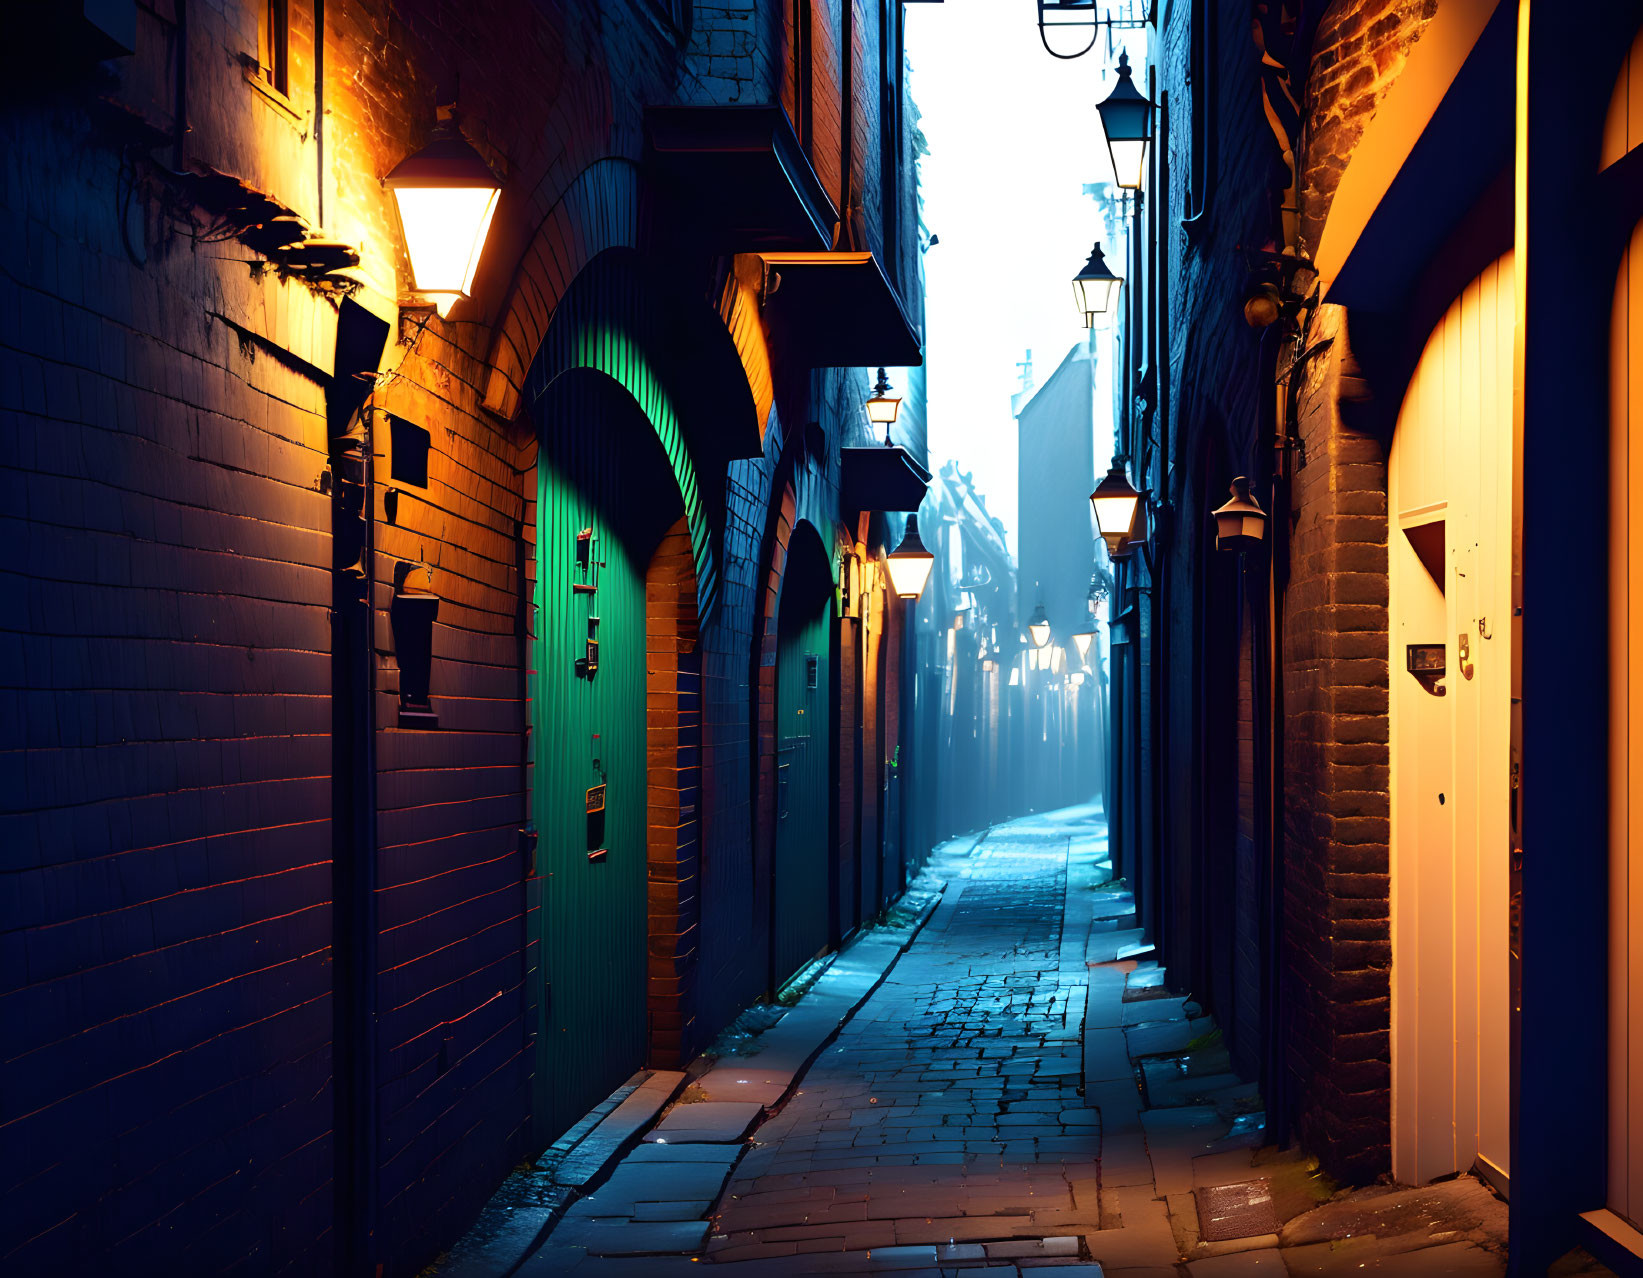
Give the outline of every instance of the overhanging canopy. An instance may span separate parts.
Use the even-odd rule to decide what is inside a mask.
[[[688,194],[688,207],[720,249],[729,253],[776,249],[820,250],[831,243],[838,214],[804,152],[783,109],[778,105],[650,106],[644,116],[652,166]]]
[[[925,497],[932,476],[899,446],[870,446],[841,448],[841,501],[846,510],[917,512]]]
[[[791,349],[804,355],[812,367],[876,366],[907,367],[923,364],[922,341],[874,255],[867,252],[768,252],[761,255],[767,266],[779,276],[779,285],[766,293],[765,312],[774,327],[780,327],[793,341]]]
[[[1459,0],[1443,5],[1410,54],[1408,65],[1364,132],[1332,200],[1316,258],[1328,301],[1385,313],[1398,308],[1438,249],[1512,158],[1514,120],[1516,7],[1496,0]]]

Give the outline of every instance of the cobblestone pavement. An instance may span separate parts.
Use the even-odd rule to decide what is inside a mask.
[[[1505,1205],[1469,1175],[1421,1189],[1380,1186],[1340,1193],[1302,1152],[1266,1149],[1258,1092],[1235,1075],[1213,1020],[1171,984],[1137,927],[1130,893],[1112,878],[1100,810],[1080,807],[1023,819],[942,848],[897,917],[849,946],[809,992],[751,1047],[729,1049],[701,1072],[632,1151],[576,1202],[520,1266],[454,1265],[448,1278],[531,1278],[571,1272],[603,1278],[655,1278],[717,1271],[729,1278],[896,1271],[932,1278],[983,1268],[992,1276],[1049,1268],[1068,1278],[1297,1278],[1301,1275],[1498,1276],[1504,1272]],[[1606,1274],[1583,1260],[1558,1274]]]
[[[1068,846],[1066,833],[1051,830],[1040,836],[990,839],[957,866],[940,909],[882,984],[803,1079],[798,1095],[756,1133],[724,1196],[706,1256],[713,1261],[870,1251],[876,1268],[899,1258],[911,1263],[1031,1256],[1078,1256],[1080,1233],[1099,1228],[1099,1117],[1080,1097],[1084,970],[1062,970],[1061,947]]]

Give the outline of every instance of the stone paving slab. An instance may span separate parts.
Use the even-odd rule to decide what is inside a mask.
[[[689,1200],[704,1200],[710,1203],[717,1197],[730,1171],[729,1165],[709,1162],[676,1163],[640,1162],[620,1165],[607,1181],[577,1204],[596,1216],[634,1216],[640,1204],[673,1203]]]
[[[706,1144],[668,1144],[644,1143],[635,1148],[623,1161],[624,1166],[646,1163],[663,1163],[672,1165],[695,1163],[716,1163],[728,1168],[742,1153],[741,1147]]]
[[[557,1245],[583,1248],[588,1256],[690,1254],[699,1249],[707,1234],[708,1222],[704,1220],[657,1222],[639,1222],[627,1219],[615,1220],[590,1220],[568,1214],[555,1233]]]
[[[643,1138],[646,1143],[717,1143],[740,1142],[763,1112],[763,1106],[755,1102],[719,1102],[707,1101],[675,1106]]]
[[[661,1111],[685,1083],[682,1071],[653,1071],[620,1105],[601,1121],[585,1139],[577,1145],[560,1169],[559,1178],[563,1183],[580,1187],[597,1177],[612,1158],[618,1156]]]

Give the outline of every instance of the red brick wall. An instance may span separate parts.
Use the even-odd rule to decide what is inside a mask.
[[[1390,1162],[1390,1003],[1387,588],[1385,455],[1382,442],[1346,429],[1339,411],[1342,368],[1350,365],[1350,324],[1342,309],[1324,305],[1304,338],[1311,345],[1332,337],[1335,343],[1304,370],[1295,425],[1300,441],[1292,498],[1291,570],[1284,616],[1285,871],[1287,1052],[1302,1138],[1336,1176],[1362,1180],[1385,1172]],[[1310,75],[1301,184],[1301,251],[1315,253],[1335,190],[1359,139],[1436,9],[1435,0],[1396,5],[1387,0],[1353,0],[1329,6],[1317,32]]]
[[[1308,77],[1307,132],[1301,176],[1301,231],[1303,255],[1316,253],[1331,201],[1359,138],[1403,66],[1412,47],[1437,10],[1439,0],[1337,0],[1327,8],[1314,39],[1314,53]]]
[[[1339,384],[1348,335],[1341,312],[1331,307],[1314,324],[1313,339],[1334,335],[1335,347],[1307,368],[1296,423],[1306,464],[1295,475],[1290,578],[1283,619],[1285,724],[1286,958],[1284,985],[1289,1016],[1289,1068],[1295,1082],[1301,1135],[1334,1175],[1355,1179],[1373,1178],[1389,1166],[1389,1056],[1388,699],[1385,465],[1380,441],[1347,431],[1339,416]]]
[[[651,1060],[660,1067],[678,1068],[696,1042],[691,998],[700,917],[699,810],[701,787],[701,665],[697,616],[697,584],[687,524],[682,520],[671,529],[653,555],[646,579],[648,810],[648,941],[647,986]]]

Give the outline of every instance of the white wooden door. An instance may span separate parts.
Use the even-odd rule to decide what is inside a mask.
[[[1422,1183],[1480,1162],[1503,1185],[1509,1174],[1510,1040],[1508,937],[1514,542],[1512,367],[1514,299],[1511,255],[1506,255],[1471,283],[1434,328],[1404,399],[1389,459],[1390,750],[1391,804],[1393,1173],[1401,1181]],[[1443,645],[1443,683],[1408,672],[1409,645]]]

